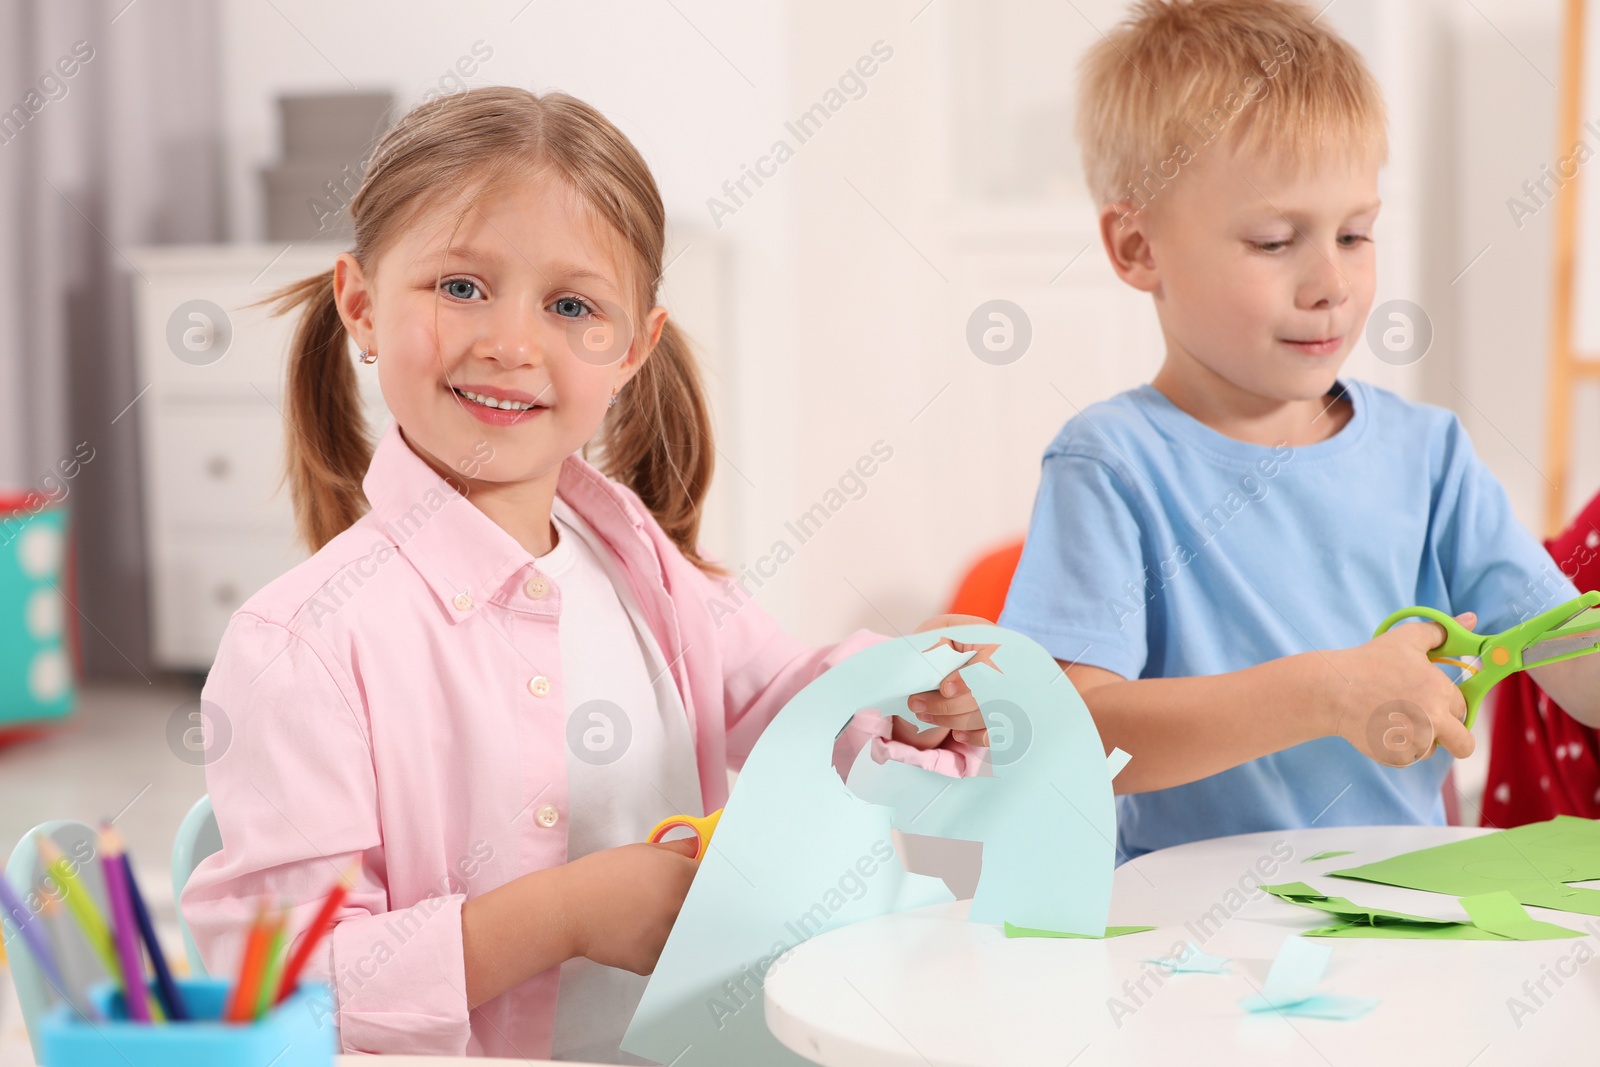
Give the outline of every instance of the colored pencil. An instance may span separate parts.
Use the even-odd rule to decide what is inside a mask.
[[[109,975],[121,984],[120,969],[108,927],[89,894],[76,877],[67,859],[55,842],[41,833],[35,833],[36,847],[42,862],[61,890],[62,900]]]
[[[245,950],[231,998],[226,1006],[224,1022],[248,1022],[255,1005],[268,936],[265,920],[265,902],[260,902],[249,931]]]
[[[132,868],[130,855],[124,848],[121,858],[125,873],[129,895],[140,933],[146,945],[156,976],[159,999],[167,1017],[174,1021],[188,1021],[189,1014],[156,935],[152,921]]]
[[[129,895],[140,934],[147,947],[156,976],[158,999],[166,1017],[174,1021],[187,1021],[190,1017],[180,992],[158,941],[149,912],[132,869],[130,855],[124,850],[121,858],[127,882]]]
[[[333,916],[353,885],[359,869],[359,862],[350,865],[330,892],[285,966],[274,1003],[282,1003],[295,989],[300,974],[318,943],[331,927]]]
[[[4,873],[0,871],[0,904],[18,930],[22,941],[33,957],[47,984],[61,996],[67,999],[66,986],[41,924],[29,908],[25,905]]]
[[[262,978],[251,1013],[252,1019],[261,1019],[274,1004],[274,997],[283,971],[287,924],[290,913],[289,904],[284,901],[274,922],[265,960],[262,969]]]
[[[108,825],[102,825],[99,836],[100,857],[112,919],[113,936],[124,981],[125,999],[128,1017],[131,1021],[148,1023],[153,1020],[148,1005],[144,963],[123,864],[120,839]]]

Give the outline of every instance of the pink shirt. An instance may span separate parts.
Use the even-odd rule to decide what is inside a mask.
[[[307,972],[333,984],[343,1047],[350,1052],[548,1057],[560,968],[551,968],[468,1013],[460,916],[463,900],[567,860],[566,717],[558,639],[563,593],[521,545],[426,466],[391,424],[377,448],[363,485],[372,510],[310,558],[255,594],[231,619],[202,694],[231,737],[205,770],[224,848],[198,865],[180,901],[209,971],[232,974],[259,897],[291,902],[290,932],[301,934],[341,872],[358,860],[360,874]],[[705,808],[713,811],[727,801],[726,766],[739,766],[765,725],[791,697],[830,666],[883,637],[861,630],[835,645],[814,650],[795,640],[729,582],[705,574],[682,556],[636,495],[573,455],[562,465],[556,493],[599,533],[620,564],[665,656],[687,714]],[[881,737],[874,751],[953,775],[975,772],[974,751],[963,744],[922,752]]]

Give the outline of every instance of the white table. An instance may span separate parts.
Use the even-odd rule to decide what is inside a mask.
[[[1301,880],[1330,895],[1416,914],[1465,919],[1452,898],[1321,874],[1484,832],[1470,828],[1366,827],[1262,833],[1194,843],[1143,856],[1116,871],[1110,921],[1114,925],[1157,925],[1157,930],[1105,940],[1007,939],[999,928],[965,922],[966,902],[900,913],[835,930],[806,942],[770,972],[765,985],[766,1024],[787,1047],[827,1067],[1055,1064],[1261,1063],[1275,1065],[1447,1064],[1452,1066],[1594,1061],[1600,1036],[1600,944],[1595,938],[1524,942],[1323,939],[1334,953],[1321,991],[1382,998],[1370,1016],[1351,1022],[1246,1014],[1237,1002],[1259,989],[1284,937],[1331,922],[1332,918],[1252,890],[1251,877],[1266,885]],[[1186,939],[1233,961],[1227,976],[1168,973],[1144,962]],[[1530,915],[1568,927],[1600,931],[1600,919],[1531,907]],[[1304,858],[1332,849],[1352,849],[1354,854],[1308,864]],[[1534,1011],[1514,1018],[1510,997]]]

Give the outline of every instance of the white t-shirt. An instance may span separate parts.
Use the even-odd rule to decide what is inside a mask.
[[[604,849],[644,840],[659,820],[676,813],[704,814],[688,719],[666,661],[611,551],[588,524],[557,496],[551,513],[559,540],[551,552],[534,562],[562,595],[559,635],[563,688],[566,699],[569,818],[568,861]],[[618,1046],[649,979],[581,958],[562,963],[553,1038],[552,1058],[635,1064],[650,1063],[620,1051]]]

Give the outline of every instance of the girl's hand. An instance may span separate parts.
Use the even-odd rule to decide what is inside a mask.
[[[908,698],[908,709],[921,720],[934,724],[935,729],[919,731],[911,724],[897,716],[892,719],[892,738],[921,749],[940,747],[946,738],[979,746],[988,746],[987,733],[976,699],[958,672],[953,670],[941,683],[937,690],[915,694]],[[947,614],[932,617],[920,624],[914,632],[919,633],[942,627],[967,624],[990,624],[990,620],[968,615]],[[978,646],[951,641],[952,648],[960,652],[979,651]]]
[[[571,954],[642,975],[651,974],[679,912],[698,866],[696,840],[692,837],[656,843],[636,843],[595,852],[566,864],[561,870],[565,880],[564,898],[573,950]]]
[[[1427,659],[1427,653],[1445,641],[1442,626],[1429,622],[1403,624],[1354,648],[1321,654],[1331,669],[1324,674],[1325,711],[1330,717],[1329,733],[1344,737],[1360,751],[1376,761],[1391,766],[1407,766],[1430,755],[1437,744],[1458,758],[1466,758],[1475,748],[1474,738],[1464,725],[1466,708],[1463,694],[1444,672]],[[1470,612],[1455,617],[1470,630],[1478,619]]]

